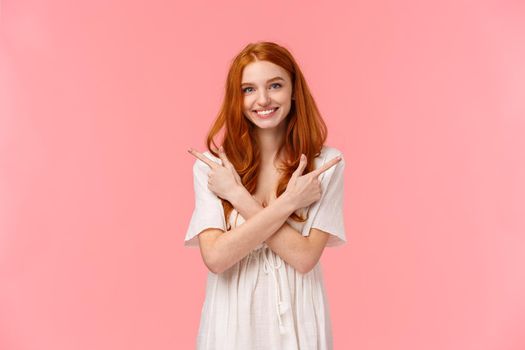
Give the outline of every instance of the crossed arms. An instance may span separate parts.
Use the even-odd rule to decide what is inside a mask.
[[[292,177],[287,189],[282,195],[271,202],[264,209],[240,183],[240,178],[223,152],[219,153],[223,162],[222,166],[196,151],[188,151],[207,164],[212,170],[209,175],[213,174],[214,181],[208,182],[208,188],[217,195],[229,201],[232,205],[245,219],[244,224],[226,232],[216,228],[210,228],[203,231],[199,234],[199,245],[205,265],[214,273],[222,273],[228,269],[252,251],[255,247],[264,242],[278,255],[300,273],[308,273],[317,263],[328,240],[329,234],[321,230],[314,228],[310,229],[309,236],[305,237],[285,221],[296,209],[312,202],[312,194],[320,195],[320,183],[317,179],[318,175],[339,162],[341,158],[334,158],[308,174],[300,176],[306,165],[306,161],[302,161]],[[316,194],[315,188],[319,188]],[[292,190],[288,191],[289,186]]]

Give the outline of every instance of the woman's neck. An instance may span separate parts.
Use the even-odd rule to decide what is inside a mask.
[[[269,165],[273,164],[276,159],[278,150],[284,136],[284,129],[280,128],[279,130],[273,129],[258,129],[257,136],[260,149],[261,153],[261,160],[263,165]]]

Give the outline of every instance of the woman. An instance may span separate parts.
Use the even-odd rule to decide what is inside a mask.
[[[233,350],[282,349],[333,349],[331,323],[319,259],[325,246],[334,246],[346,243],[343,216],[343,182],[344,160],[339,150],[324,145],[327,131],[299,67],[288,50],[272,42],[259,42],[246,46],[233,61],[228,74],[224,103],[207,139],[208,151],[203,153],[190,149],[190,153],[197,158],[193,167],[195,195],[195,207],[185,239],[185,246],[199,246],[203,260],[209,271],[197,342],[197,349]],[[218,149],[213,137],[224,127],[222,146]]]

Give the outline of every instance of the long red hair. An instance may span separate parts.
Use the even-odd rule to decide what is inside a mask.
[[[220,111],[207,136],[206,144],[208,149],[214,156],[219,157],[217,151],[218,147],[213,138],[224,128],[222,143],[226,155],[235,168],[242,180],[243,185],[252,194],[256,191],[260,162],[260,151],[254,131],[256,127],[243,113],[243,98],[241,86],[243,69],[249,64],[258,60],[268,61],[280,66],[290,74],[295,98],[292,102],[289,114],[284,121],[286,125],[286,131],[277,153],[284,155],[284,163],[281,169],[283,174],[279,181],[276,196],[280,196],[285,190],[291,176],[298,166],[302,152],[307,156],[307,166],[302,174],[314,171],[314,158],[320,155],[321,150],[327,137],[327,129],[301,71],[291,53],[285,48],[275,43],[263,41],[249,44],[232,60],[225,86],[225,94]],[[229,229],[229,216],[233,208],[230,202],[221,199]],[[290,217],[297,221],[303,222],[309,217],[303,218],[294,213]]]

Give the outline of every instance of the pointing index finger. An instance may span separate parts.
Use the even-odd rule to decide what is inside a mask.
[[[211,168],[213,169],[214,168],[219,166],[221,166],[203,154],[191,148],[187,150],[189,151],[188,152],[205,163]]]
[[[342,156],[337,156],[324,164],[320,167],[316,169],[309,173],[316,177],[338,163],[342,158]]]

